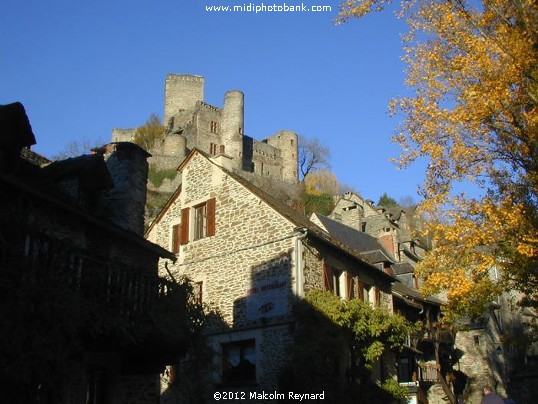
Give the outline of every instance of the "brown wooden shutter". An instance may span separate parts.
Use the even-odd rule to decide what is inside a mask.
[[[180,244],[183,245],[187,244],[189,240],[189,208],[184,208],[186,209],[182,209],[181,214],[181,229]]]
[[[347,299],[351,299],[353,296],[353,287],[354,285],[353,278],[347,271],[346,274],[346,283],[347,287],[346,294]]]
[[[363,301],[364,301],[364,285],[362,281],[358,278],[356,283],[357,285],[357,299]]]
[[[172,252],[176,254],[179,253],[180,247],[181,242],[182,228],[181,224],[177,224],[172,227]]]
[[[207,201],[206,210],[207,208],[207,236],[213,236],[215,233],[216,228],[215,227],[216,204],[216,199],[212,198]]]
[[[327,263],[324,262],[322,263],[323,267],[323,276],[324,290],[327,291],[334,291],[333,276],[331,267],[325,264]]]

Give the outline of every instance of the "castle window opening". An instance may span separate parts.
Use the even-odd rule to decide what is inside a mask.
[[[210,143],[210,154],[212,155],[216,155],[218,152],[218,145],[214,143]]]
[[[239,127],[239,134],[242,135],[243,135],[243,128],[241,127]]]
[[[210,125],[210,129],[211,133],[213,133],[217,134],[218,132],[218,125],[217,121],[211,121]]]

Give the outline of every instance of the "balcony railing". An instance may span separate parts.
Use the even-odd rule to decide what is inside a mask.
[[[424,363],[426,364],[419,364],[419,380],[423,382],[429,382],[436,383],[438,380],[438,374],[439,366],[440,365],[436,364]]]
[[[46,237],[33,235],[26,237],[20,248],[16,248],[0,245],[0,264],[4,272],[11,272],[13,277],[24,277],[25,281],[32,280],[50,282],[56,286],[63,285],[74,291],[89,304],[95,305],[97,309],[102,310],[111,315],[118,315],[125,319],[129,319],[146,315],[161,301],[179,286],[160,277],[156,273],[156,269],[131,267],[121,262],[105,261],[73,247],[69,243],[51,239]]]

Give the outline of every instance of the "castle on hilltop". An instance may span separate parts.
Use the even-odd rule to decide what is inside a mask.
[[[225,94],[223,107],[219,108],[204,102],[204,77],[179,74],[169,74],[165,81],[164,124],[166,128],[164,140],[150,150],[151,156],[148,162],[158,170],[175,169],[194,148],[200,150],[211,156],[223,155],[227,156],[234,171],[252,174],[291,183],[298,183],[298,135],[292,131],[282,130],[260,142],[244,134],[244,94],[238,90],[229,91]],[[112,142],[132,141],[136,129],[113,129]]]

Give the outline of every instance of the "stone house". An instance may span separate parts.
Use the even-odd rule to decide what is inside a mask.
[[[438,364],[444,375],[452,379],[451,389],[454,394],[472,402],[480,400],[483,383],[490,384],[501,395],[514,398],[517,402],[529,403],[537,401],[533,387],[537,378],[537,353],[531,348],[526,350],[525,339],[525,322],[536,321],[536,316],[532,311],[519,308],[516,302],[522,297],[513,292],[502,294],[486,308],[481,318],[473,320],[463,318],[458,331],[451,339],[446,333],[439,345],[447,347],[439,353]],[[336,221],[376,237],[395,262],[391,266],[396,276],[402,283],[393,285],[394,302],[402,301],[398,297],[405,284],[408,296],[416,295],[418,300],[423,300],[417,290],[420,286],[420,281],[413,271],[428,247],[428,242],[418,236],[416,231],[421,229],[421,220],[415,216],[414,208],[384,208],[353,193],[347,193],[338,199],[330,218]],[[435,384],[428,391],[429,403],[442,402],[447,389]],[[492,268],[490,275],[494,280],[500,276],[496,268]],[[432,373],[427,369],[422,369],[426,373]]]
[[[294,210],[234,172],[231,159],[225,155],[212,156],[194,149],[178,169],[181,177],[181,185],[146,232],[147,239],[173,251],[178,259],[174,264],[162,262],[161,267],[175,276],[187,276],[199,292],[200,300],[219,311],[223,320],[206,331],[214,351],[214,388],[223,389],[240,386],[243,391],[272,391],[278,387],[279,370],[288,362],[288,348],[293,341],[293,328],[296,321],[292,312],[292,303],[311,291],[325,289],[345,299],[360,296],[392,311],[391,285],[395,278],[369,263],[358,253],[336,239]],[[339,364],[341,375],[345,374],[346,360],[342,358]]]
[[[401,315],[411,322],[421,324],[420,329],[414,335],[409,335],[403,350],[394,354],[392,359],[396,365],[395,376],[399,384],[407,388],[409,403],[427,403],[428,390],[451,369],[451,364],[443,359],[445,351],[449,355],[452,349],[453,339],[449,333],[445,333],[439,338],[433,326],[438,321],[442,302],[432,297],[426,299],[416,288],[407,285],[401,278],[402,266],[411,266],[407,263],[396,263],[392,254],[388,252],[378,239],[366,233],[314,212],[310,219],[332,237],[360,254],[368,262],[389,274],[397,277],[402,282],[396,282],[392,284],[393,311]],[[440,340],[436,347],[437,338]],[[445,393],[450,395],[451,391]]]
[[[421,220],[416,216],[414,207],[393,207],[389,208],[373,205],[373,201],[365,199],[352,192],[347,192],[336,201],[335,207],[329,216],[332,219],[377,238],[397,263],[408,263],[413,266],[420,261],[427,247],[427,241],[417,235],[417,230],[420,230]],[[418,287],[418,280],[414,280],[414,286]]]
[[[28,149],[36,141],[22,103],[0,106],[0,271],[2,327],[0,331],[0,360],[3,365],[0,387],[0,402],[13,402],[75,404],[82,403],[155,404],[159,395],[159,374],[165,366],[176,360],[186,342],[180,330],[163,330],[159,325],[161,320],[170,320],[178,311],[173,308],[181,300],[182,292],[179,286],[158,276],[158,260],[162,258],[175,259],[174,254],[142,238],[148,154],[136,145],[129,143],[115,143],[96,150],[95,154],[52,163]]]

